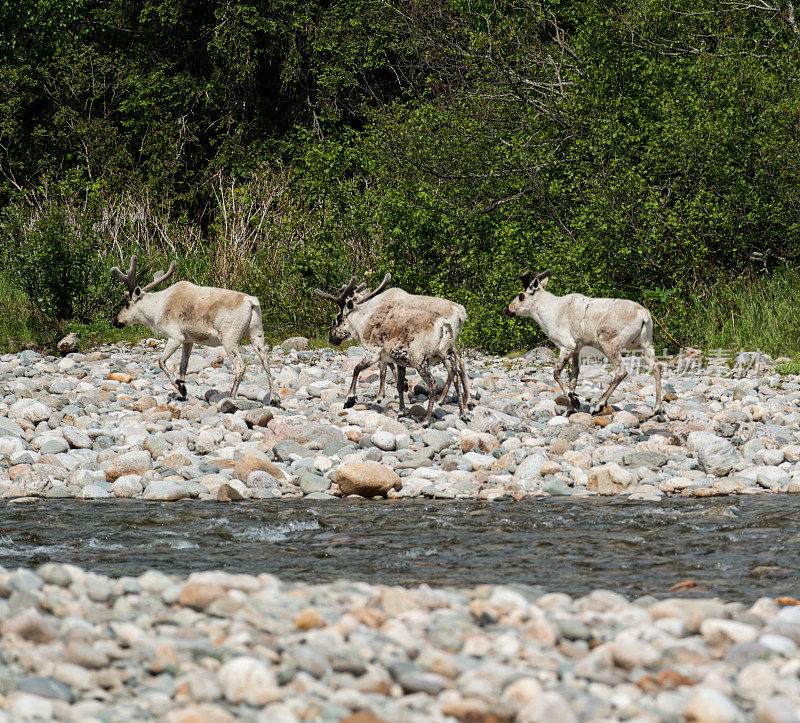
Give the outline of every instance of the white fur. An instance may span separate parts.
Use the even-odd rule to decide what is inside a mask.
[[[184,399],[186,394],[184,381],[192,348],[195,343],[211,346],[223,346],[231,359],[235,379],[230,394],[235,397],[246,367],[239,351],[239,344],[244,337],[249,337],[268,375],[269,391],[273,396],[272,379],[263,331],[260,304],[256,297],[221,288],[197,286],[186,281],[181,281],[160,292],[144,292],[137,287],[132,294],[126,292],[127,305],[115,318],[117,325],[141,324],[168,338],[158,364]],[[178,376],[174,379],[165,365],[180,346],[182,353]]]
[[[578,406],[575,390],[579,371],[579,354],[582,348],[590,346],[602,351],[614,365],[616,374],[610,386],[594,405],[593,412],[602,409],[610,396],[627,374],[620,353],[627,349],[642,349],[645,362],[654,373],[656,385],[656,401],[654,414],[661,414],[661,366],[656,360],[653,345],[653,325],[651,312],[632,300],[609,298],[594,298],[574,293],[559,297],[546,291],[548,271],[540,278],[534,277],[526,288],[506,308],[511,316],[530,316],[536,321],[551,341],[558,346],[560,353],[554,368],[554,378],[574,408]],[[565,386],[560,374],[569,358],[572,362],[569,391]]]

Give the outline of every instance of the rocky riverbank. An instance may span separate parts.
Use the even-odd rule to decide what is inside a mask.
[[[306,720],[356,723],[449,721],[545,723],[585,720],[689,721],[796,721],[800,715],[800,607],[793,600],[761,598],[752,605],[708,599],[628,600],[614,592],[598,590],[579,598],[523,586],[480,586],[470,589],[399,588],[344,581],[321,585],[288,584],[274,577],[205,572],[182,579],[151,570],[137,577],[110,578],[67,565],[48,563],[35,570],[0,571],[0,720],[128,721],[161,719],[170,723],[246,721],[289,723]]]
[[[471,387],[477,403],[467,424],[458,419],[456,401],[436,408],[433,424],[427,430],[418,423],[425,405],[424,387],[413,376],[411,416],[397,417],[397,397],[393,388],[381,405],[375,404],[377,373],[364,371],[356,408],[343,409],[345,394],[360,350],[303,350],[304,339],[291,339],[271,352],[275,384],[283,408],[267,406],[266,375],[251,363],[237,400],[221,393],[232,384],[220,349],[196,350],[191,359],[187,401],[177,401],[167,379],[155,364],[162,342],[152,340],[136,347],[118,346],[54,359],[29,351],[0,357],[0,496],[13,500],[47,497],[229,500],[346,495],[493,499],[534,495],[627,495],[634,499],[658,501],[665,495],[703,496],[800,491],[800,377],[779,375],[771,365],[738,373],[722,360],[701,367],[677,358],[665,369],[666,415],[660,422],[651,418],[655,387],[649,373],[631,373],[613,397],[616,407],[595,418],[584,411],[568,416],[552,379],[551,351],[542,348],[516,360],[473,354],[466,355]],[[578,392],[595,399],[611,378],[607,368],[584,366]]]

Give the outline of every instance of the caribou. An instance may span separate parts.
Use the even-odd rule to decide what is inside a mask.
[[[198,286],[187,281],[180,281],[161,291],[153,292],[154,288],[170,279],[178,264],[173,260],[167,272],[156,272],[153,281],[143,287],[136,285],[137,256],[133,255],[127,274],[113,266],[111,276],[125,284],[125,305],[112,321],[117,328],[139,323],[168,338],[158,362],[159,366],[177,390],[179,400],[187,399],[185,380],[190,354],[195,343],[211,346],[223,346],[231,360],[235,378],[229,395],[235,398],[246,367],[239,350],[239,344],[244,337],[249,337],[267,374],[271,404],[278,404],[278,400],[273,398],[273,385],[263,330],[260,303],[256,297],[228,289]],[[177,378],[173,378],[165,364],[180,346],[182,353]]]
[[[505,310],[508,316],[530,316],[536,321],[548,337],[561,350],[553,370],[554,378],[574,410],[580,409],[580,401],[575,391],[579,374],[580,352],[583,347],[589,346],[602,350],[615,367],[615,378],[591,409],[591,413],[595,414],[602,410],[611,395],[627,375],[621,352],[627,349],[642,349],[644,362],[654,374],[656,389],[654,415],[662,415],[661,365],[656,359],[653,344],[653,322],[651,314],[647,309],[632,300],[613,298],[594,298],[575,293],[559,296],[554,295],[546,290],[551,271],[532,274],[528,269],[520,278],[524,288]],[[568,359],[572,359],[569,391],[562,382],[561,373]]]
[[[392,287],[382,292],[379,296],[381,303],[408,305],[430,310],[448,319],[452,325],[456,339],[460,333],[466,320],[467,313],[465,307],[455,302],[439,297],[411,294],[398,287]],[[467,382],[467,374],[460,352],[456,348],[456,356],[461,372],[459,376],[462,387],[462,392],[466,398],[468,406],[472,409]],[[391,366],[395,372],[393,364],[381,361],[379,365],[379,388],[377,398],[378,403],[383,399],[385,392],[386,368]],[[444,403],[453,379],[452,375],[448,374],[443,390],[438,400],[439,405]],[[368,287],[362,283],[356,289],[359,300],[371,293]]]
[[[458,362],[453,325],[449,320],[430,310],[409,305],[383,304],[376,298],[385,289],[392,276],[387,273],[380,285],[374,290],[367,293],[357,285],[355,276],[341,289],[338,296],[319,289],[313,289],[316,296],[337,303],[339,312],[334,320],[328,338],[330,343],[337,346],[350,337],[365,348],[365,355],[356,366],[344,406],[348,408],[355,404],[357,379],[362,370],[377,363],[394,363],[397,368],[396,378],[400,413],[405,411],[404,395],[406,367],[415,367],[429,390],[428,403],[423,425],[430,423],[435,395],[435,381],[430,369],[432,364],[443,363],[455,380],[461,419],[466,419],[466,400],[463,391],[466,385],[461,382],[462,369]]]

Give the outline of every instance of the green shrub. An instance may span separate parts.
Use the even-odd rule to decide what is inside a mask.
[[[782,375],[796,375],[800,374],[800,360],[794,359],[789,361],[778,363],[775,367],[776,372]]]
[[[69,321],[90,322],[108,303],[111,291],[108,270],[102,260],[105,243],[93,229],[95,219],[91,208],[79,212],[64,204],[53,204],[40,211],[22,207],[13,207],[6,213],[0,232],[3,243],[2,260],[7,273],[25,293],[39,322],[59,334]]]
[[[691,344],[706,349],[730,349],[761,350],[775,357],[782,356],[800,357],[800,318],[797,313],[800,303],[800,272],[794,267],[786,266],[764,275],[749,273],[720,281],[699,292],[693,299],[693,319],[686,332]]]

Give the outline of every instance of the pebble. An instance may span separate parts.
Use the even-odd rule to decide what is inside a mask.
[[[379,720],[489,720],[488,715],[519,721],[622,719],[708,721],[791,720],[800,706],[796,653],[800,611],[764,597],[751,607],[703,598],[630,601],[616,592],[597,590],[578,598],[519,586],[481,585],[471,588],[395,587],[342,580],[321,584],[293,583],[271,576],[208,571],[180,577],[151,570],[136,577],[114,578],[54,562],[35,569],[0,570],[0,588],[12,594],[0,599],[0,686],[0,720],[50,719],[79,720],[356,720],[364,712]],[[36,596],[37,606],[8,615],[10,601],[19,595]]]
[[[216,498],[223,483],[232,485],[227,499],[308,495],[420,496],[494,499],[500,497],[622,495],[651,504],[671,495],[712,496],[761,493],[800,493],[800,387],[800,376],[750,372],[715,364],[682,372],[667,360],[664,370],[665,388],[671,390],[664,419],[653,420],[645,403],[653,397],[652,381],[646,374],[630,374],[616,391],[604,418],[580,412],[565,417],[552,381],[552,360],[536,355],[513,360],[471,352],[466,360],[476,403],[465,423],[458,418],[456,404],[436,405],[432,426],[426,430],[412,414],[398,417],[396,392],[390,387],[385,399],[375,405],[377,375],[364,374],[355,409],[342,409],[352,366],[364,350],[312,350],[301,336],[272,351],[282,408],[264,406],[266,375],[251,367],[237,399],[231,400],[222,392],[230,382],[229,373],[219,367],[219,349],[197,349],[188,376],[191,395],[187,401],[176,401],[171,385],[152,359],[162,341],[104,347],[87,354],[72,353],[57,359],[26,352],[0,357],[0,380],[7,392],[0,404],[0,468],[0,495],[6,499],[67,496],[88,500],[106,496],[160,500]],[[583,401],[593,397],[597,383],[607,384],[605,369],[585,365],[578,393]],[[349,479],[345,464],[380,464],[380,483]],[[424,409],[425,386],[413,384],[422,393],[411,408]],[[426,470],[444,474],[422,478]]]
[[[365,497],[387,496],[391,490],[399,490],[402,486],[400,476],[387,467],[376,462],[367,461],[365,462],[347,462],[339,467],[337,471],[337,484],[344,495],[355,494]]]
[[[143,498],[147,500],[162,501],[175,501],[185,499],[191,496],[189,491],[183,486],[174,482],[168,481],[152,481],[143,491]]]

